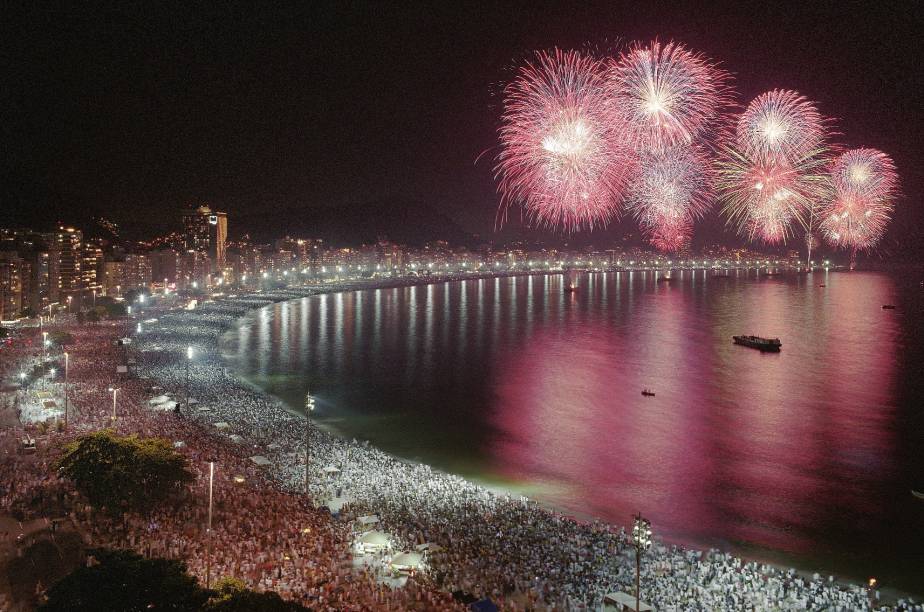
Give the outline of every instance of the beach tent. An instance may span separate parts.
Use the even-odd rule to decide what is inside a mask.
[[[389,547],[391,543],[390,539],[387,534],[379,531],[371,531],[366,533],[360,538],[359,542],[362,547],[367,550],[372,549],[380,549]]]
[[[156,407],[165,411],[169,411],[175,409],[177,405],[177,402],[171,400],[163,403]]]
[[[327,475],[331,475],[338,474],[342,471],[341,470],[335,466],[330,465],[322,469],[322,471]]]
[[[403,569],[410,570],[419,568],[421,564],[422,558],[421,554],[414,552],[403,552],[394,556],[391,561],[391,566],[397,569]]]
[[[339,497],[335,497],[329,500],[325,504],[330,511],[334,515],[338,514],[344,505],[353,501],[352,497],[344,496]]]
[[[170,400],[169,396],[165,395],[160,395],[150,399],[149,402],[150,405],[157,405],[165,403]]]
[[[640,602],[638,610],[636,611],[636,600],[634,596],[624,592],[606,593],[604,600],[605,609],[628,610],[635,612],[655,612],[653,607],[644,602]]]
[[[229,437],[232,442],[238,443],[242,443],[244,442],[244,438],[239,435],[235,434],[233,434],[229,436]]]
[[[215,427],[220,430],[230,429],[230,424],[226,422],[217,422],[216,424],[215,422]]]
[[[365,527],[373,525],[379,522],[379,517],[376,515],[366,515],[368,516],[357,517],[356,522],[361,526]]]
[[[264,456],[260,455],[250,456],[250,460],[255,464],[260,467],[264,467],[268,466],[273,463]]]

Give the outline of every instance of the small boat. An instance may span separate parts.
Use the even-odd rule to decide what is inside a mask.
[[[653,397],[655,396],[655,392],[651,391],[651,390],[646,388],[640,393],[644,396],[649,397]]]
[[[924,500],[924,493],[919,492],[915,490],[910,491],[914,497]]]
[[[883,306],[882,304],[882,309],[892,310],[896,308],[894,305],[890,304],[884,304]]]
[[[578,289],[576,285],[572,284],[565,288],[565,292],[576,292]]]
[[[748,335],[732,336],[735,344],[746,346],[760,350],[763,352],[779,352],[781,348],[781,341],[777,338],[765,338],[757,336]]]
[[[657,279],[657,282],[673,282],[678,279],[668,276],[662,276]]]

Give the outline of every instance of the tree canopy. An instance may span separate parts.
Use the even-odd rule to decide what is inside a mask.
[[[150,511],[159,503],[177,491],[180,486],[193,480],[186,458],[176,452],[169,441],[159,438],[140,438],[136,435],[121,437],[109,429],[81,436],[66,446],[64,453],[57,463],[62,475],[72,480],[79,491],[85,495],[94,505],[105,506],[111,510],[124,507],[143,512]]]
[[[194,577],[189,575],[183,562],[156,558],[146,559],[131,551],[121,550],[92,549],[88,551],[98,563],[77,569],[49,589],[47,603],[40,608],[39,612],[87,612],[104,610],[108,612],[146,612],[150,610],[168,610],[177,612],[307,612],[308,609],[294,602],[285,601],[275,592],[258,593],[247,588],[240,580],[229,578],[220,579],[213,590],[202,589]]]
[[[48,602],[38,609],[42,612],[94,612],[104,610],[114,612],[147,612],[151,610],[168,610],[178,612],[194,612],[201,609],[208,598],[208,592],[200,588],[195,578],[186,573],[186,565],[179,561],[163,559],[146,559],[131,551],[96,549],[89,551],[99,563],[86,567],[80,567],[57,583],[48,591]]]

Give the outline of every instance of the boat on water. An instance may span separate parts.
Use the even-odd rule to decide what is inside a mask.
[[[578,289],[576,285],[572,284],[570,284],[565,288],[565,292],[576,292]]]
[[[884,304],[883,306],[882,304],[882,309],[886,309],[891,310],[896,308],[894,305],[890,304]]]
[[[733,337],[733,343],[757,349],[763,352],[779,352],[781,348],[781,341],[777,338],[766,338],[750,335],[737,335]]]
[[[655,392],[651,391],[651,390],[646,388],[640,393],[644,396],[649,397],[653,397],[655,396]]]
[[[657,279],[657,282],[673,282],[678,279],[668,276],[662,276]]]

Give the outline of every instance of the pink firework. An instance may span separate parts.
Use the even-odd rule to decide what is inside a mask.
[[[530,217],[542,225],[574,229],[604,225],[618,214],[620,202],[634,167],[634,157],[626,142],[624,128],[613,116],[611,102],[604,86],[603,62],[577,52],[556,50],[553,54],[537,53],[536,63],[527,63],[505,91],[505,108],[500,133],[502,148],[495,171],[498,176],[503,208],[514,202],[522,204]]]
[[[697,146],[681,146],[651,151],[641,153],[638,173],[631,186],[627,207],[638,220],[643,230],[656,235],[677,235],[679,231],[690,233],[693,221],[701,217],[710,208],[712,192],[712,176],[710,163],[704,151]],[[659,241],[664,245],[670,242]]]
[[[609,66],[607,82],[615,103],[614,110],[623,114],[634,144],[640,150],[661,148],[690,144],[705,134],[710,125],[729,104],[731,99],[728,75],[700,53],[695,53],[676,43],[662,44],[654,40],[649,46],[636,45]]]
[[[731,148],[726,148],[718,164],[717,188],[724,203],[724,211],[730,224],[736,226],[740,234],[771,244],[783,242],[789,237],[794,223],[805,224],[807,214],[816,203],[828,198],[830,181],[823,172],[824,158],[810,155],[792,160],[759,158],[753,158]]]
[[[898,179],[893,161],[888,155],[875,149],[861,148],[846,151],[835,160],[831,167],[831,177],[834,190],[832,198],[822,213],[821,231],[828,242],[835,246],[865,251],[878,243],[885,231],[894,208],[894,198],[898,188]]]
[[[652,246],[663,252],[678,252],[690,244],[692,237],[692,222],[686,219],[653,219],[650,226],[642,225],[643,234]]]
[[[760,95],[751,102],[738,120],[735,135],[738,149],[750,158],[766,160],[773,159],[783,159],[791,162],[805,157],[822,145],[826,137],[826,121],[818,111],[815,105],[797,92],[789,90],[773,90]]]

